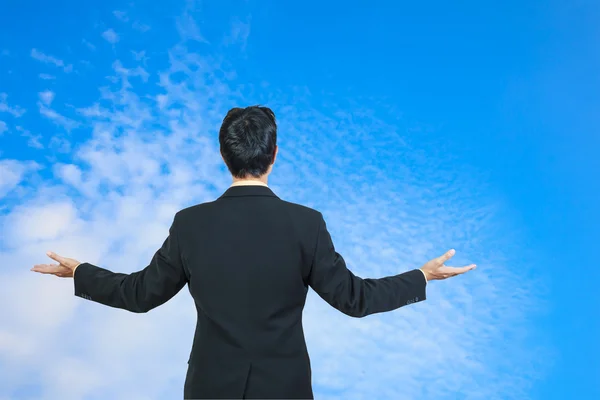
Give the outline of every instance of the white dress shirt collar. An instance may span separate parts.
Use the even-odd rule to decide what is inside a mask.
[[[242,180],[244,181],[239,181],[232,183],[230,187],[241,186],[263,186],[267,187],[269,186],[265,183],[261,181],[255,180]]]

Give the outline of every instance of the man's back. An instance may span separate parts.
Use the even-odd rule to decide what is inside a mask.
[[[314,210],[280,200],[270,189],[260,186],[231,187],[219,200],[182,210],[179,214],[178,227],[179,243],[184,265],[189,272],[189,289],[195,301],[198,314],[198,320],[185,388],[185,398],[227,397],[232,398],[251,397],[312,398],[309,363],[302,327],[302,313],[307,292],[307,280],[312,262],[319,228],[319,214]]]

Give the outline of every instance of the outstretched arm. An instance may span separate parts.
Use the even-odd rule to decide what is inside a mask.
[[[156,252],[148,266],[140,271],[129,274],[112,272],[89,263],[80,263],[75,260],[59,256],[53,253],[48,255],[60,264],[56,265],[36,265],[32,270],[37,272],[53,274],[58,276],[74,278],[75,295],[90,300],[106,305],[138,313],[143,313],[163,304],[177,294],[188,281],[188,276],[182,261],[177,234],[177,215],[171,227],[167,238],[160,249]]]
[[[426,288],[427,280],[442,279],[460,274],[474,268],[474,265],[461,268],[446,267],[442,264],[454,254],[452,250],[444,255],[427,263],[420,269],[416,269],[396,275],[377,279],[363,279],[354,275],[346,266],[344,259],[335,249],[324,220],[322,214],[314,258],[308,281],[309,285],[329,304],[340,311],[352,317],[363,317],[371,314],[395,310],[403,306],[426,300]]]
[[[364,279],[356,276],[348,269],[342,256],[336,251],[325,222],[321,215],[320,225],[314,258],[308,282],[318,295],[333,307],[347,315],[354,317],[362,317],[376,313],[391,311],[411,303],[419,302],[426,299],[426,280],[423,272],[417,269],[393,276],[377,279]]]

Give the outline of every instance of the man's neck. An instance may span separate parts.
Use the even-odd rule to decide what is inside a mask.
[[[236,186],[264,186],[268,187],[268,185],[266,179],[234,179],[233,184],[232,182],[231,187]]]

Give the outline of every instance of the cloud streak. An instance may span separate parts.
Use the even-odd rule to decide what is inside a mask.
[[[73,68],[71,64],[67,64],[62,60],[50,55],[48,55],[34,48],[30,51],[30,56],[34,59],[43,63],[50,64],[62,69],[66,73],[72,72]]]
[[[22,117],[26,110],[19,106],[11,106],[8,102],[8,94],[4,93],[0,93],[0,113],[7,113],[11,115],[16,118]]]
[[[34,162],[21,162],[16,160],[4,159],[0,159],[0,199],[19,186],[26,174],[39,168],[39,166]]]
[[[113,16],[114,14],[115,18],[123,22],[127,22],[129,21],[129,17],[128,17],[126,12],[124,11],[117,10],[113,11]]]
[[[45,90],[47,91],[40,92],[39,95],[40,100],[46,105],[49,106],[52,102],[54,98],[55,95],[54,92],[53,92],[49,90]]]
[[[119,35],[112,29],[107,29],[102,33],[102,37],[108,42],[112,44],[116,44],[120,39]]]
[[[247,17],[245,22],[238,18],[234,18],[231,23],[231,31],[229,35],[225,37],[224,43],[227,45],[231,45],[236,44],[240,46],[243,52],[245,50],[248,39],[250,35],[251,30],[251,26],[250,24],[251,18]]]
[[[57,125],[62,127],[66,130],[69,131],[79,126],[79,123],[59,113],[53,109],[49,107],[43,102],[38,102],[39,110],[40,114],[44,117],[48,119]]]

